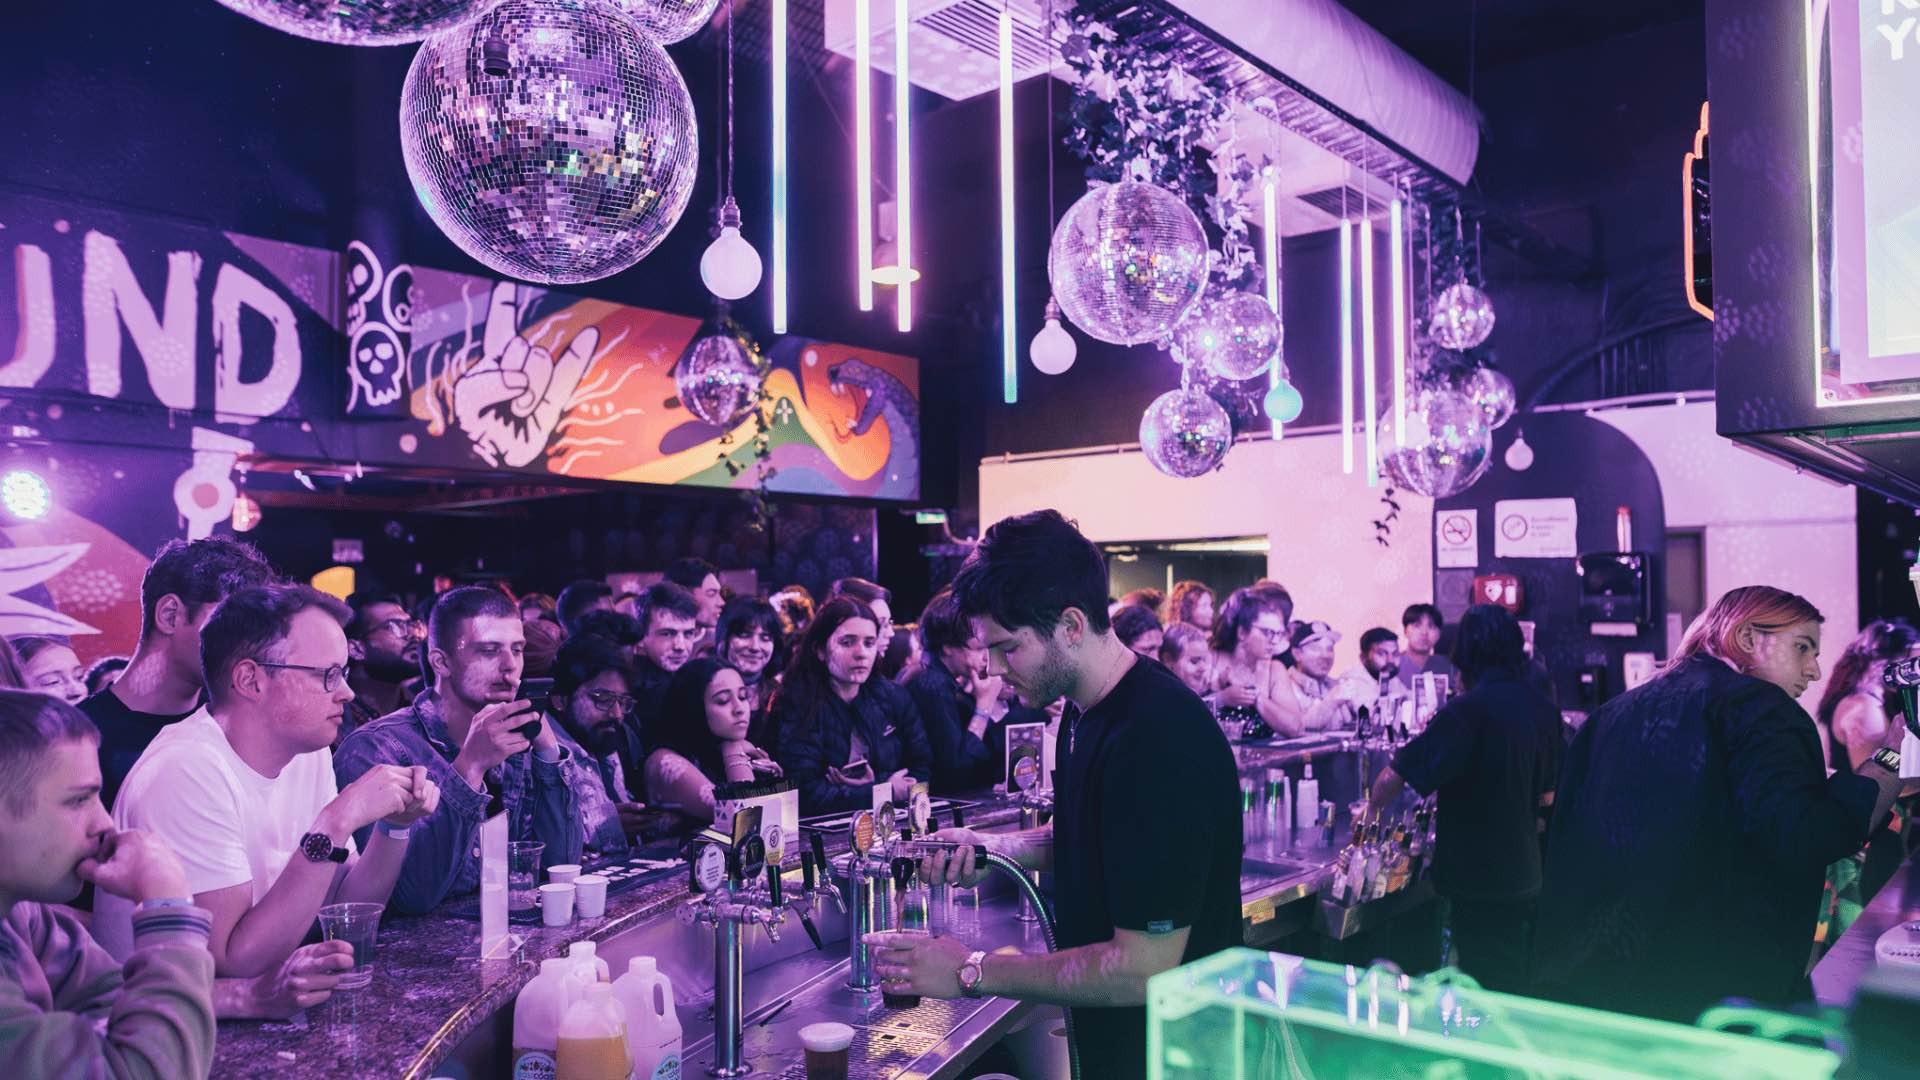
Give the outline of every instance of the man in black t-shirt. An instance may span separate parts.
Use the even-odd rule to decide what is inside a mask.
[[[1521,628],[1505,609],[1487,604],[1470,608],[1460,622],[1453,660],[1467,690],[1440,710],[1422,733],[1403,747],[1375,781],[1369,801],[1373,813],[1392,805],[1406,784],[1424,795],[1439,793],[1433,875],[1436,892],[1446,899],[1457,965],[1490,990],[1529,994],[1531,933],[1542,880],[1541,838],[1545,811],[1550,807],[1565,749],[1558,708],[1526,682],[1526,659]]]
[[[990,655],[990,670],[1003,676],[1032,708],[1068,700],[1058,738],[1054,820],[1042,828],[1008,835],[945,829],[932,837],[961,844],[952,859],[937,853],[921,867],[927,881],[972,885],[985,873],[974,861],[973,844],[1055,876],[1060,951],[1048,954],[984,954],[953,938],[882,932],[865,938],[877,948],[875,969],[891,992],[938,997],[1000,996],[1069,1006],[1082,1076],[1110,1080],[1146,1076],[1146,984],[1148,977],[1239,943],[1242,834],[1235,763],[1228,745],[1202,701],[1166,668],[1127,649],[1111,631],[1106,606],[1108,578],[1100,552],[1055,510],[1006,519],[991,528],[955,579],[952,589]]]

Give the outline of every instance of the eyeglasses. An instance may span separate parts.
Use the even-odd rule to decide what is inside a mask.
[[[1255,625],[1250,628],[1252,632],[1261,634],[1269,640],[1277,639],[1285,635],[1286,631],[1284,628]]]
[[[337,689],[343,680],[346,672],[345,667],[340,665],[322,667],[307,665],[277,663],[255,660],[259,666],[269,668],[306,671],[320,676],[323,691],[330,693]]]
[[[414,636],[419,623],[410,617],[396,617],[377,624],[372,629],[376,632],[384,630],[399,638],[406,639]]]
[[[635,699],[631,696],[598,689],[591,689],[586,692],[589,700],[601,710],[624,716],[630,714],[635,706]]]

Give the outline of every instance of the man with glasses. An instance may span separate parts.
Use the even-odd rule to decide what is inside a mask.
[[[397,596],[360,592],[346,599],[353,613],[345,627],[349,652],[348,683],[355,695],[348,705],[339,738],[344,739],[350,732],[407,704],[406,684],[420,677],[419,628]]]
[[[221,602],[199,634],[210,704],[158,734],[128,775],[113,811],[118,828],[147,830],[178,853],[193,903],[213,916],[209,943],[218,976],[253,978],[279,969],[301,947],[322,905],[336,902],[386,902],[403,867],[412,824],[435,811],[441,792],[423,768],[384,765],[368,769],[343,790],[337,789],[329,750],[353,692],[347,683],[346,605],[304,585],[279,585],[242,589]],[[95,923],[102,944],[120,958],[131,953],[133,906],[129,900],[102,894]],[[319,950],[308,978],[331,985],[354,963],[350,950],[335,945]],[[356,849],[353,833],[375,825],[379,831]]]
[[[393,896],[393,907],[408,913],[425,913],[451,896],[477,892],[480,884],[479,827],[495,813],[507,812],[511,840],[544,842],[544,864],[578,863],[581,848],[576,800],[561,771],[568,754],[542,713],[518,695],[524,662],[524,629],[516,607],[504,593],[489,588],[463,587],[441,594],[430,614],[426,654],[434,675],[434,687],[421,693],[408,707],[364,726],[342,742],[332,765],[341,784],[350,784],[369,772],[394,764],[423,768],[441,791],[443,803],[416,826]],[[363,846],[370,842],[364,829],[358,838]]]
[[[634,709],[628,660],[617,644],[588,633],[567,641],[556,656],[552,673],[554,685],[547,709],[557,725],[555,735],[568,754],[563,770],[579,806],[579,822],[584,848],[588,855],[625,853],[629,847],[629,837],[640,834],[647,823],[643,805],[630,790],[621,756],[630,753],[628,718]]]

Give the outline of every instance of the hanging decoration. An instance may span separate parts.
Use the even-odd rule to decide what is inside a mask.
[[[1284,377],[1269,389],[1263,400],[1263,411],[1268,418],[1279,424],[1287,424],[1297,420],[1303,409],[1304,402],[1302,396],[1296,388]]]
[[[1175,331],[1176,352],[1188,363],[1202,363],[1209,373],[1226,380],[1246,380],[1265,374],[1280,349],[1282,329],[1280,321],[1262,297],[1252,293],[1230,291],[1209,295],[1196,305]]]
[[[1524,437],[1524,430],[1516,430],[1515,438],[1505,452],[1504,461],[1509,469],[1516,472],[1523,472],[1530,469],[1535,459],[1535,453]]]
[[[1166,336],[1198,301],[1206,284],[1208,256],[1205,234],[1191,210],[1176,197],[1150,183],[1132,180],[1098,187],[1084,195],[1061,219],[1052,237],[1048,265],[1055,300],[1068,318],[1088,335],[1114,344],[1133,345],[1156,341]]]
[[[708,23],[718,8],[719,0],[615,0],[616,5],[628,13],[661,45],[676,43],[692,36]]]
[[[1380,463],[1395,486],[1433,498],[1441,498],[1459,493],[1478,481],[1491,463],[1492,434],[1481,407],[1462,392],[1443,386],[1427,386],[1417,392],[1406,414],[1404,429],[1396,440],[1391,413],[1381,418],[1379,435]]]
[[[1158,397],[1146,410],[1140,428],[1140,444],[1149,462],[1162,473],[1177,478],[1192,478],[1208,472],[1219,466],[1232,443],[1232,427],[1227,411],[1207,393],[1184,384]]]
[[[1513,417],[1517,404],[1514,384],[1505,374],[1490,366],[1482,365],[1467,378],[1463,388],[1467,396],[1481,408],[1487,419],[1487,426],[1491,430],[1500,428]]]
[[[765,366],[748,339],[721,314],[708,322],[675,366],[674,377],[680,401],[693,415],[714,426],[729,430],[751,411],[761,395]]]
[[[1061,323],[1061,311],[1057,302],[1050,298],[1045,309],[1045,323],[1030,344],[1030,357],[1036,369],[1044,374],[1055,375],[1063,373],[1071,367],[1077,355],[1077,346],[1072,336]]]
[[[307,39],[343,45],[378,46],[413,42],[452,30],[484,13],[498,0],[356,0],[350,4],[338,0],[218,0],[223,6],[269,27]]]
[[[1454,236],[1450,249],[1443,249],[1439,256],[1441,281],[1452,281],[1434,299],[1429,321],[1429,334],[1440,347],[1459,352],[1477,348],[1487,340],[1495,325],[1495,314],[1492,302],[1485,292],[1473,283],[1479,276],[1480,260],[1480,232],[1477,223],[1474,241],[1470,250],[1466,240],[1460,210],[1456,205],[1453,210]]]
[[[730,3],[725,37],[726,81],[725,108],[726,113],[725,166],[721,173],[724,190],[723,200],[716,210],[717,236],[701,257],[700,268],[703,283],[714,296],[727,301],[742,299],[756,289],[762,277],[762,262],[758,253],[741,234],[741,215],[733,193],[734,153],[734,70],[733,15]]]
[[[691,195],[697,169],[698,141],[691,99],[679,72],[661,47],[605,0],[505,0],[471,25],[421,45],[402,89],[400,123],[405,164],[424,209],[458,247],[498,273],[540,283],[575,283],[600,279],[630,267],[654,249],[678,221]]]

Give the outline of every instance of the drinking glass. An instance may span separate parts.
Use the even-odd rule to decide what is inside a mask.
[[[337,987],[344,990],[362,988],[370,984],[373,973],[373,960],[378,928],[384,905],[370,902],[349,902],[322,906],[318,913],[324,939],[348,941],[352,946],[354,963],[352,970],[341,977]]]
[[[541,858],[545,845],[541,842],[513,842],[508,845],[509,872],[508,877],[510,911],[528,911],[538,906],[538,889]]]

